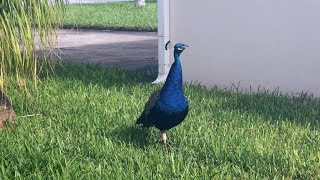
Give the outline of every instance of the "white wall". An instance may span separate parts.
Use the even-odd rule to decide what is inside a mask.
[[[185,0],[170,0],[170,42],[183,42],[189,44],[190,48],[185,51],[181,58],[184,72],[184,81],[199,81],[209,86],[217,85],[221,88],[230,87],[232,83],[240,83],[240,87],[245,89],[251,86],[255,89],[260,85],[271,90],[279,87],[282,92],[299,92],[308,90],[320,97],[320,0],[203,0],[199,1]]]

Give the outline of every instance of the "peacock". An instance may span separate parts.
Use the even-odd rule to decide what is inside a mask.
[[[168,130],[180,124],[184,120],[188,113],[189,106],[188,105],[188,101],[184,94],[182,82],[182,68],[180,60],[180,54],[189,46],[185,44],[181,43],[177,43],[174,47],[174,62],[171,67],[168,75],[166,81],[161,90],[158,90],[153,93],[147,102],[143,111],[138,119],[137,118],[136,124],[142,124],[143,127],[150,127],[154,126],[161,131],[161,139],[165,146],[167,145],[167,136],[166,134]]]

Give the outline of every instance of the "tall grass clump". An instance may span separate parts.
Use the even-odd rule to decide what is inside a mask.
[[[52,27],[60,24],[62,17],[64,4],[64,0],[0,0],[0,87],[2,91],[5,89],[9,79],[12,79],[14,84],[18,85],[22,90],[27,90],[27,79],[32,79],[33,84],[37,86],[37,75],[42,63],[47,61],[38,62],[37,58],[36,51],[38,45],[41,52],[48,52],[47,50],[52,48],[54,44],[54,32]],[[39,43],[35,43],[35,38],[38,38]]]

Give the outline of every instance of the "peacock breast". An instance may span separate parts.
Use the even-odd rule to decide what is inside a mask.
[[[176,94],[171,94],[173,95],[169,95],[160,97],[160,98],[156,106],[157,106],[158,109],[167,114],[169,114],[179,112],[185,110],[187,107],[188,109],[188,102],[186,98],[183,94],[178,95]]]

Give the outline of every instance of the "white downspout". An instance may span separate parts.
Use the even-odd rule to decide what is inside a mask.
[[[169,0],[159,0],[157,1],[158,11],[158,76],[156,80],[151,83],[154,84],[165,82],[165,81],[170,69],[170,60],[169,51],[165,51],[165,45],[169,40],[169,29],[170,31],[169,24],[170,26],[169,20],[170,22],[169,15],[169,11],[170,7],[169,4]]]

